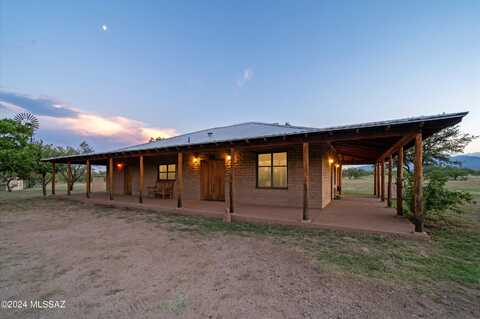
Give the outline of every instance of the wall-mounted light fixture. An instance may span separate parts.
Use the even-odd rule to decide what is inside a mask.
[[[194,154],[193,157],[192,162],[194,163],[192,164],[196,164],[200,161],[199,160],[198,154]]]
[[[335,163],[335,167],[338,168],[341,166],[337,163],[336,165]]]
[[[124,164],[122,163],[117,163],[116,165],[117,169],[121,170],[123,168]]]
[[[334,161],[331,157],[330,159],[329,157],[328,162],[330,165],[334,163]]]
[[[231,161],[231,155],[227,154],[226,157],[226,159],[227,161]]]

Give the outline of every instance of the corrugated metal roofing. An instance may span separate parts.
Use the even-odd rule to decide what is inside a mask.
[[[236,140],[252,139],[253,138],[284,135],[297,134],[318,130],[317,128],[313,128],[285,125],[254,122],[248,122],[228,126],[212,128],[185,134],[153,142],[123,148],[119,151],[133,151],[153,149],[190,145],[204,144]]]
[[[268,137],[297,135],[297,134],[330,132],[384,126],[391,126],[432,121],[453,118],[461,118],[468,114],[468,112],[461,112],[459,113],[454,113],[426,116],[413,117],[393,120],[373,122],[322,128],[317,128],[267,123],[253,122],[249,122],[220,127],[212,128],[185,134],[148,143],[130,146],[106,152],[97,152],[89,154],[83,154],[74,156],[60,157],[56,159],[72,158],[91,155],[104,155],[121,152],[137,151],[194,145],[225,142]]]

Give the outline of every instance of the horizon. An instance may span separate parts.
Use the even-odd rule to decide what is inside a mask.
[[[269,2],[204,3],[190,2],[175,3],[146,1],[130,4],[115,1],[70,3],[57,2],[0,2],[0,117],[8,117],[17,112],[29,111],[40,119],[39,138],[50,144],[76,146],[84,140],[100,151],[146,142],[151,137],[166,137],[209,128],[245,122],[288,123],[299,126],[326,127],[437,114],[470,111],[461,125],[463,132],[480,136],[480,45],[477,38],[480,30],[480,2],[466,1],[440,3],[435,1],[391,3],[367,2],[306,2],[285,3]],[[480,152],[480,139],[466,147],[465,153]]]

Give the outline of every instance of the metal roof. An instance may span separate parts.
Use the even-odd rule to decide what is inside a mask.
[[[65,159],[97,155],[105,155],[117,153],[133,152],[146,150],[161,149],[173,147],[180,147],[192,145],[202,145],[214,143],[230,142],[252,139],[285,136],[289,136],[303,134],[320,133],[352,130],[366,128],[371,128],[384,126],[388,126],[392,127],[397,125],[418,123],[458,118],[463,118],[469,112],[461,112],[457,113],[445,113],[437,115],[413,117],[386,121],[370,122],[348,125],[319,128],[295,126],[287,124],[283,125],[274,123],[249,122],[202,130],[156,141],[147,143],[130,146],[105,152],[98,152],[69,156],[43,159],[46,161],[56,159]]]

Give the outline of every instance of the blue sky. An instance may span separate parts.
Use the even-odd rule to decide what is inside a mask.
[[[318,127],[466,110],[472,111],[462,125],[465,131],[480,135],[480,1],[154,1],[0,1],[0,117],[24,109],[39,115],[42,127],[38,134],[48,142],[59,144],[76,144],[85,139],[99,150],[141,142],[152,135],[170,135],[210,127],[246,121],[285,122]],[[467,152],[480,152],[480,140],[468,147]]]

